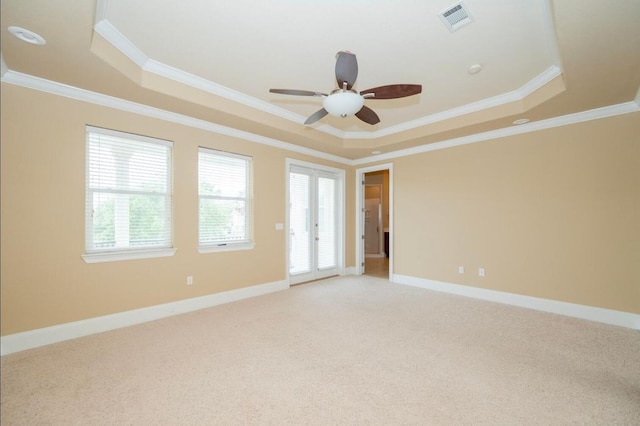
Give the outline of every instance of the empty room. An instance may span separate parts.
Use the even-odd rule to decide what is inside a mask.
[[[1,0],[0,197],[0,422],[4,425],[202,425],[235,424],[269,425],[640,424],[640,2],[635,0],[393,1],[281,1]]]

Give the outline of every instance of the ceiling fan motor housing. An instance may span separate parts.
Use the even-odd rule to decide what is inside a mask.
[[[364,104],[364,98],[356,92],[352,90],[343,90],[339,89],[323,99],[323,107],[328,113],[334,116],[343,117],[343,118],[354,114],[361,110]]]

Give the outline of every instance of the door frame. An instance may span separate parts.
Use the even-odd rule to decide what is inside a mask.
[[[392,281],[393,275],[393,267],[395,254],[393,241],[394,241],[393,225],[394,221],[393,192],[393,163],[385,163],[356,169],[356,216],[355,255],[356,265],[355,269],[356,275],[362,275],[364,271],[365,250],[364,245],[364,222],[363,218],[364,200],[365,173],[388,170],[389,174],[389,231],[390,235],[389,242],[389,280]]]
[[[290,158],[285,158],[285,212],[286,216],[285,225],[285,256],[286,260],[285,265],[285,271],[286,281],[289,287],[292,286],[289,273],[290,255],[290,240],[289,236],[290,224],[290,195],[289,191],[291,166],[300,166],[318,171],[322,171],[337,174],[339,178],[337,190],[338,194],[337,198],[340,204],[337,214],[337,225],[339,228],[337,234],[337,264],[336,269],[339,275],[345,275],[345,211],[346,207],[345,188],[345,170]]]

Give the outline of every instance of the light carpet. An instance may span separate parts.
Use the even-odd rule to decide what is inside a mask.
[[[1,357],[1,424],[6,425],[395,425],[527,425],[554,424],[640,425],[640,335],[638,331],[394,284],[382,279],[367,277],[341,277],[294,287],[288,290]]]

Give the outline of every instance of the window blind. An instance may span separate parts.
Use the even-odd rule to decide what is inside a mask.
[[[199,152],[198,172],[199,204],[199,243],[200,247],[211,246],[222,246],[230,244],[251,243],[253,238],[252,227],[252,202],[251,193],[252,158],[245,156],[200,147]]]
[[[86,242],[86,253],[164,248],[172,248],[172,142],[87,126]]]

